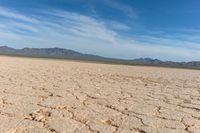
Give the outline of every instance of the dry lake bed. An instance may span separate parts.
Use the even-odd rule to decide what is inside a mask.
[[[70,61],[37,59],[0,56],[0,133],[82,133],[87,133],[91,132],[98,133],[200,133],[200,71],[196,70],[179,69],[152,67],[102,64],[89,63]]]

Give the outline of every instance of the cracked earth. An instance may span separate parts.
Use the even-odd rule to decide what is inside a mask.
[[[200,133],[200,71],[179,69],[152,67],[101,64],[67,61],[6,57],[0,56],[0,133],[71,133],[75,132],[88,133],[144,133]]]

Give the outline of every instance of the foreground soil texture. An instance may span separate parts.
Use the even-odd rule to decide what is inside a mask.
[[[174,133],[200,133],[200,71],[196,70],[192,70],[152,67],[101,64],[68,61],[26,58],[8,57],[0,56],[0,133],[82,133]]]

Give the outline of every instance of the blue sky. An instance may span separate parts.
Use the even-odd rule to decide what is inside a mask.
[[[129,59],[145,57],[157,58],[163,60],[183,61],[200,60],[200,1],[198,0],[86,0],[5,0],[0,0],[0,45],[5,45],[17,48],[30,47],[58,47],[76,50],[80,52],[110,57]]]

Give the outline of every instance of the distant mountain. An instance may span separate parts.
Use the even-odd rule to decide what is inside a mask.
[[[13,52],[17,50],[16,49],[5,46],[0,46],[0,52],[3,53]]]
[[[183,62],[179,62],[167,61],[162,61],[157,59],[145,58],[138,58],[140,59],[135,59],[131,61],[134,63],[140,65],[146,65],[159,66],[172,67],[187,68],[196,68],[200,69],[200,61]]]
[[[66,49],[58,48],[31,48],[15,49],[10,47],[4,46],[0,46],[0,54],[5,55],[11,55],[22,56],[39,57],[54,58],[73,59],[77,59],[94,60],[105,60],[110,58],[106,58],[94,55],[80,53],[75,51]]]
[[[51,58],[66,59],[81,60],[94,61],[98,61],[108,63],[124,64],[133,65],[143,65],[158,66],[171,67],[190,68],[200,69],[200,61],[184,62],[177,62],[167,61],[163,61],[156,59],[146,58],[142,58],[130,60],[116,59],[112,58],[108,58],[95,55],[87,54],[85,54],[71,50],[67,49],[57,48],[31,48],[15,49],[10,47],[4,46],[0,46],[0,53],[1,55],[20,56],[32,57]]]
[[[135,63],[140,64],[160,64],[163,62],[161,60],[148,58],[140,58],[138,59],[131,60]]]

